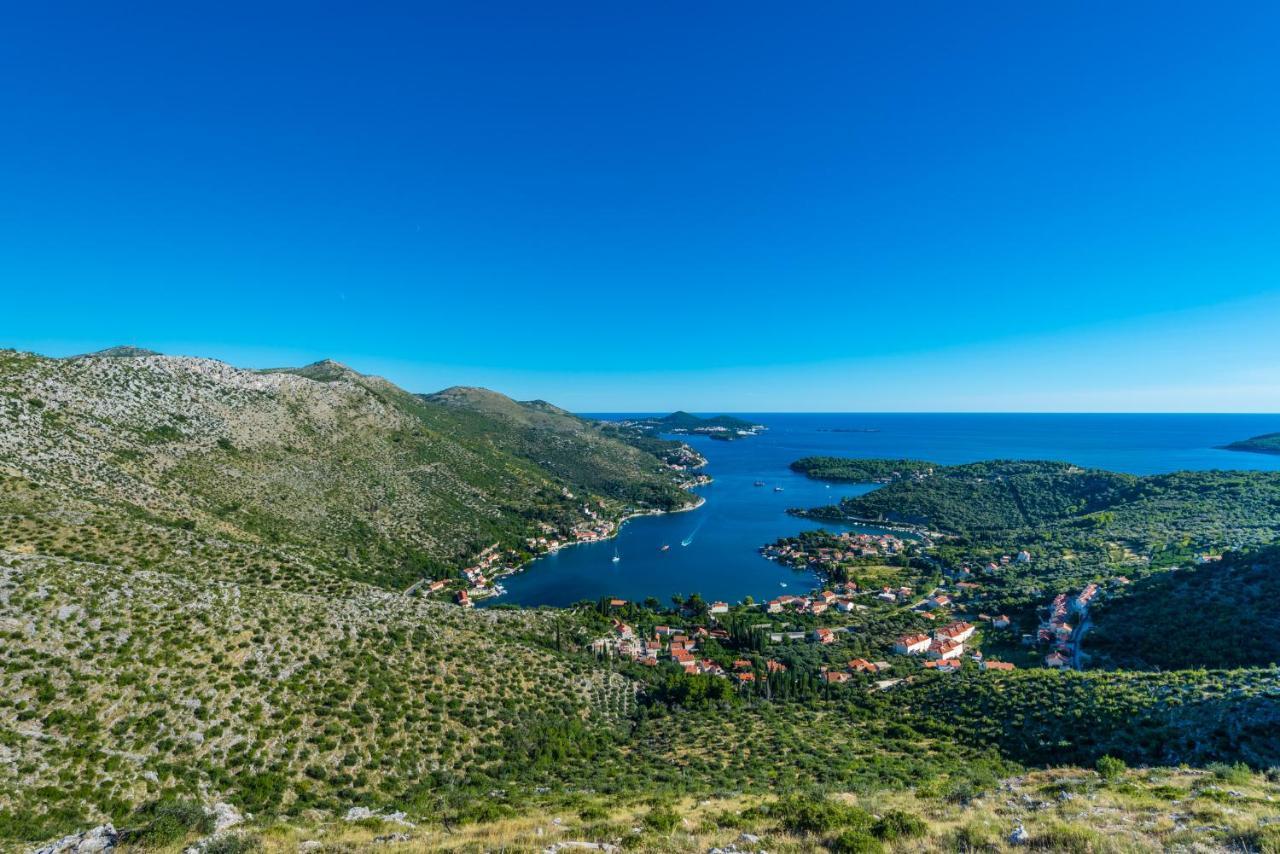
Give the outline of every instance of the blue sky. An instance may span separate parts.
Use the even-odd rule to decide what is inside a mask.
[[[333,357],[418,390],[475,383],[584,410],[1047,410],[1280,411],[1280,7],[1273,3],[904,4],[606,3],[525,4],[131,4],[128,12],[98,4],[24,4],[0,20],[0,180],[0,344],[62,356],[124,342],[258,367]]]

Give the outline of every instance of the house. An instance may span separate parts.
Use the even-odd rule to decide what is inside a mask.
[[[456,598],[457,604],[463,607],[473,607],[473,604],[466,589],[457,591]]]
[[[694,658],[692,654],[686,650],[682,649],[673,649],[670,654],[671,660],[681,664],[690,663],[694,661]]]
[[[851,598],[844,598],[837,601],[836,605],[837,609],[843,613],[849,613],[855,610],[857,606]]]
[[[753,669],[753,664],[750,660],[740,659],[733,662],[733,666],[735,670],[749,670]]]
[[[623,599],[615,598],[611,598],[608,605],[612,608],[619,608],[624,606],[627,604],[627,600]]]
[[[823,680],[829,684],[841,684],[849,681],[850,675],[842,671],[831,671],[829,670],[822,673]]]
[[[768,613],[781,613],[784,609],[782,602],[778,599],[772,599],[767,604],[766,609]]]
[[[446,581],[442,580],[437,580],[430,583],[427,588],[428,592],[437,592],[446,586]]]
[[[961,661],[956,658],[951,660],[929,660],[924,662],[924,667],[938,672],[949,673],[954,672],[960,669],[962,665]]]
[[[1025,550],[1021,550],[1016,554],[1015,561],[1018,563],[1025,564],[1031,562],[1031,554]]]
[[[930,646],[930,638],[924,634],[913,634],[900,637],[895,643],[894,648],[894,652],[901,655],[910,655],[926,653]]]
[[[631,626],[615,619],[613,623],[615,630],[621,638],[631,638],[634,636],[634,632]]]
[[[740,686],[741,685],[750,684],[755,682],[755,674],[752,672],[739,672],[734,674],[734,678]]]
[[[833,591],[825,590],[819,594],[819,598],[824,602],[829,605],[833,604],[837,597]]]
[[[850,661],[848,666],[850,670],[856,672],[875,673],[878,669],[874,664],[864,659],[859,658]]]
[[[943,640],[962,643],[968,640],[975,633],[975,628],[972,624],[962,621],[955,621],[933,632],[934,640]]]
[[[876,597],[877,599],[891,603],[896,603],[897,599],[896,595],[892,592],[888,591],[880,592]]]
[[[768,673],[779,673],[787,671],[787,667],[780,662],[772,659],[766,660],[766,668]]]
[[[721,601],[717,601],[712,603],[709,609],[709,613],[713,615],[727,614],[729,611],[729,605],[725,602]]]
[[[826,602],[818,600],[811,603],[810,610],[815,616],[824,613],[828,610],[829,606]]]
[[[831,629],[825,628],[819,628],[814,630],[813,634],[814,640],[820,644],[827,645],[835,642],[835,634]]]
[[[1015,669],[1015,665],[1008,662],[989,660],[984,660],[981,665],[982,670],[1011,671]]]
[[[1000,629],[1008,628],[1011,624],[1010,618],[1006,615],[1000,615],[993,618],[991,622],[994,627]]]
[[[877,672],[883,672],[889,670],[891,665],[886,661],[878,661],[876,662],[872,662],[873,666],[875,667]]]
[[[1069,659],[1060,652],[1055,651],[1045,657],[1045,662],[1046,666],[1056,668],[1062,668],[1067,667],[1069,663]]]
[[[964,653],[964,648],[962,643],[950,640],[934,640],[928,647],[927,655],[930,659],[937,660],[949,660],[959,658]]]
[[[946,594],[938,593],[928,598],[927,603],[930,608],[941,608],[950,606],[952,603],[951,597]]]

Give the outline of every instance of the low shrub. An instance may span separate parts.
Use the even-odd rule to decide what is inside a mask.
[[[850,829],[844,831],[830,841],[828,847],[835,854],[878,854],[883,851],[883,845],[880,840],[862,830]]]

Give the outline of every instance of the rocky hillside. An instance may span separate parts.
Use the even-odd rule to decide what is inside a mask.
[[[451,572],[494,542],[518,553],[530,536],[551,527],[566,530],[592,512],[613,519],[635,508],[671,509],[689,501],[674,473],[657,458],[603,435],[586,421],[543,403],[521,404],[485,390],[454,390],[423,398],[329,361],[294,370],[247,372],[213,360],[163,356],[119,347],[105,354],[57,360],[9,351],[0,352],[0,548],[166,569],[306,588],[352,578],[394,588]]]

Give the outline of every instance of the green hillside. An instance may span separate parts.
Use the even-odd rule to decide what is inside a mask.
[[[11,548],[39,547],[42,552],[92,560],[109,554],[112,561],[307,589],[351,578],[393,588],[454,571],[491,544],[521,554],[528,538],[549,528],[564,532],[593,513],[614,520],[635,509],[673,509],[693,500],[679,487],[679,477],[657,458],[606,436],[581,419],[544,406],[522,405],[488,392],[460,402],[448,393],[422,398],[329,361],[294,370],[254,373],[207,360],[153,356],[82,357],[57,361],[11,352],[0,355],[0,470],[8,503],[0,543]],[[89,515],[100,522],[90,543],[66,514]]]
[[[404,593],[423,576],[451,576],[493,546],[524,557],[530,536],[683,504],[701,458],[685,446],[587,421],[541,401],[519,402],[472,387],[418,396],[333,362],[256,373],[209,361],[128,351],[58,361],[6,350],[0,359],[0,846],[14,850],[108,821],[126,830],[126,851],[178,852],[210,832],[204,810],[221,801],[254,818],[212,850],[404,850],[543,850],[567,831],[639,851],[706,850],[746,831],[770,835],[769,851],[997,849],[1011,819],[1025,820],[1043,849],[1101,850],[1091,821],[1069,809],[1003,805],[1001,791],[1041,797],[1026,768],[1122,757],[1133,764],[1247,762],[1259,769],[1280,763],[1273,735],[1280,718],[1275,669],[1165,673],[982,672],[974,661],[944,676],[890,651],[897,635],[935,625],[923,612],[870,598],[848,612],[767,614],[742,604],[712,619],[705,601],[476,611]],[[913,472],[827,513],[911,520],[946,531],[875,571],[924,589],[955,563],[1023,544],[1035,555],[963,603],[1034,602],[1075,579],[1135,568],[1140,580],[1205,542],[1225,547],[1275,536],[1277,478],[1225,472],[1135,478],[1052,463],[994,462],[954,468],[872,464],[868,472]],[[650,637],[658,624],[702,630],[697,656],[752,680],[687,674],[666,660],[650,666],[607,654],[593,643],[621,631],[614,618]],[[1222,766],[1247,802],[1197,808],[1213,825],[1189,840],[1212,851],[1268,842],[1257,822],[1276,786],[1249,771]],[[1041,785],[1101,797],[1132,827],[1163,785],[1169,798],[1209,798],[1187,772],[1175,788],[1143,775],[1110,792],[1078,768]],[[1166,821],[1130,835],[1138,848],[1186,843],[1185,825]],[[847,671],[853,658],[890,659],[885,671],[833,683],[822,674]],[[344,819],[351,809],[404,811],[413,828],[385,818]]]
[[[1140,579],[1098,607],[1088,644],[1092,663],[1098,666],[1134,669],[1233,668],[1267,666],[1280,663],[1280,611],[1273,605],[1280,597],[1280,549],[1273,548],[1228,554],[1218,560]]]

